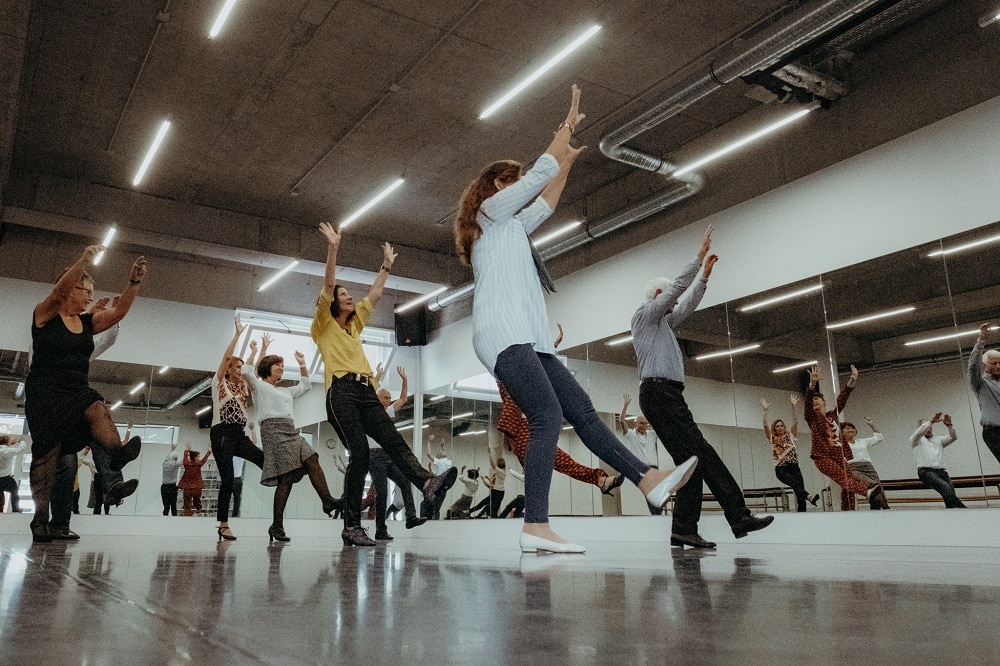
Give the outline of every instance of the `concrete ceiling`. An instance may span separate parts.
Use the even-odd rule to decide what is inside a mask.
[[[249,307],[308,316],[320,279],[299,274],[272,296],[259,296],[250,288],[287,256],[322,262],[325,250],[314,225],[342,219],[389,181],[402,175],[407,184],[348,230],[341,263],[361,269],[377,268],[379,243],[389,238],[400,249],[399,276],[458,286],[471,277],[453,258],[450,221],[462,188],[486,162],[503,157],[532,161],[565,113],[570,82],[581,85],[587,119],[577,136],[590,147],[575,168],[553,223],[608,214],[664,186],[663,179],[607,159],[595,147],[603,133],[642,111],[677,78],[714,49],[804,3],[770,0],[664,1],[527,1],[277,0],[240,1],[217,40],[207,33],[223,0],[12,0],[4,4],[3,85],[15,92],[16,106],[0,107],[0,135],[14,138],[0,149],[4,219],[0,275],[48,282],[94,235],[92,230],[113,221],[122,227],[120,264],[135,250],[150,253],[160,273],[189,278],[153,281],[143,295],[223,307]],[[912,15],[856,41],[833,62],[851,92],[815,118],[704,171],[707,187],[695,198],[552,261],[555,274],[562,276],[1000,94],[1000,35],[975,23],[993,2],[908,2]],[[635,146],[666,155],[704,144],[762,106],[746,95],[752,86],[738,81],[638,139]],[[488,103],[566,41],[594,22],[604,26],[596,38],[488,120],[476,119]],[[130,182],[158,124],[166,117],[174,126],[148,176],[137,189]],[[810,63],[830,55],[815,49],[801,57]],[[401,301],[413,290],[401,285],[391,295]]]

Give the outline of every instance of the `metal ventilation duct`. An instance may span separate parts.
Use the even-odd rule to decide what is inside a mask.
[[[601,152],[611,158],[638,168],[668,176],[678,167],[663,158],[629,146],[625,144],[676,115],[725,85],[741,77],[778,65],[780,61],[885,0],[824,0],[805,5],[749,39],[740,51],[734,54],[715,53],[703,72],[698,72],[672,87],[661,100],[633,119],[607,133],[600,141]],[[665,190],[607,218],[589,222],[582,232],[548,249],[543,255],[547,259],[561,255],[585,244],[596,238],[656,213],[697,193],[704,184],[699,176],[692,174],[690,180],[672,185]],[[468,284],[437,296],[429,305],[430,310],[438,310],[473,293],[474,285]]]

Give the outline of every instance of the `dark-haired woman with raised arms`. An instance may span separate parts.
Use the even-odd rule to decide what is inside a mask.
[[[584,547],[564,541],[548,524],[548,498],[556,450],[563,417],[572,425],[587,448],[638,486],[650,503],[662,507],[671,492],[686,481],[695,462],[694,458],[675,469],[654,470],[633,456],[601,421],[586,393],[556,356],[544,303],[543,286],[552,291],[552,283],[527,237],[551,215],[558,202],[570,170],[583,148],[573,148],[569,139],[585,115],[579,112],[580,91],[574,84],[569,112],[543,155],[522,175],[521,164],[507,159],[488,165],[464,191],[455,224],[455,247],[460,260],[474,269],[476,290],[473,312],[473,344],[478,358],[509,393],[515,404],[528,417],[530,439],[525,458],[525,524],[519,540],[522,552],[584,553]]]

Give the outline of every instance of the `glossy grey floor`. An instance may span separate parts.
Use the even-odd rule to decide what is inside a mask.
[[[327,538],[298,538],[286,546],[269,545],[263,537],[241,536],[238,542],[217,544],[210,538],[88,536],[76,543],[31,544],[26,536],[5,534],[0,555],[0,662],[105,664],[296,663],[593,663],[816,664],[998,663],[996,629],[1000,604],[1000,566],[997,549],[777,545],[731,542],[712,552],[671,549],[663,544],[590,541],[587,556],[522,556],[507,537],[501,542],[406,538],[375,548],[344,548]]]

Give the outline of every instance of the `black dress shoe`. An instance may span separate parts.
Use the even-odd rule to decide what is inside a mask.
[[[110,461],[112,469],[120,470],[140,456],[141,450],[141,437],[135,436],[128,440],[124,445],[115,449],[111,452]]]
[[[52,541],[52,535],[47,524],[45,523],[37,523],[32,521],[29,525],[32,535],[32,541],[36,543]]]
[[[341,498],[336,498],[330,497],[322,500],[322,511],[329,516],[338,511],[342,511],[343,506],[343,502]]]
[[[419,517],[413,516],[415,517],[408,517],[406,520],[406,529],[412,529],[421,525],[427,522],[427,518]]]
[[[457,479],[458,469],[452,466],[445,472],[429,479],[423,487],[424,498],[429,502],[435,502],[436,500],[444,498],[448,491],[454,484]]]
[[[624,483],[625,479],[624,474],[618,474],[614,479],[612,483],[605,489],[600,490],[604,494],[611,496],[615,496],[612,491],[619,487]]]
[[[70,530],[68,526],[54,527],[50,526],[49,531],[52,540],[71,540],[75,541],[80,539],[80,535]]]
[[[376,542],[369,537],[365,529],[360,526],[345,527],[342,533],[342,539],[345,545],[364,546],[375,546]]]
[[[684,534],[672,533],[670,540],[671,546],[687,546],[693,548],[712,549],[716,548],[717,544],[706,540],[697,534]]]
[[[130,479],[130,480],[114,484],[105,492],[104,501],[105,504],[116,505],[120,503],[123,499],[135,493],[139,483],[137,479]]]
[[[775,517],[771,515],[760,517],[748,514],[742,518],[736,523],[731,526],[733,533],[736,538],[746,537],[748,533],[760,530],[766,527],[772,523]]]
[[[381,531],[376,531],[375,540],[378,541],[390,541],[394,539],[387,531],[383,530]]]
[[[820,498],[820,494],[815,494],[810,498],[808,500],[814,507],[816,507],[818,502]]]

